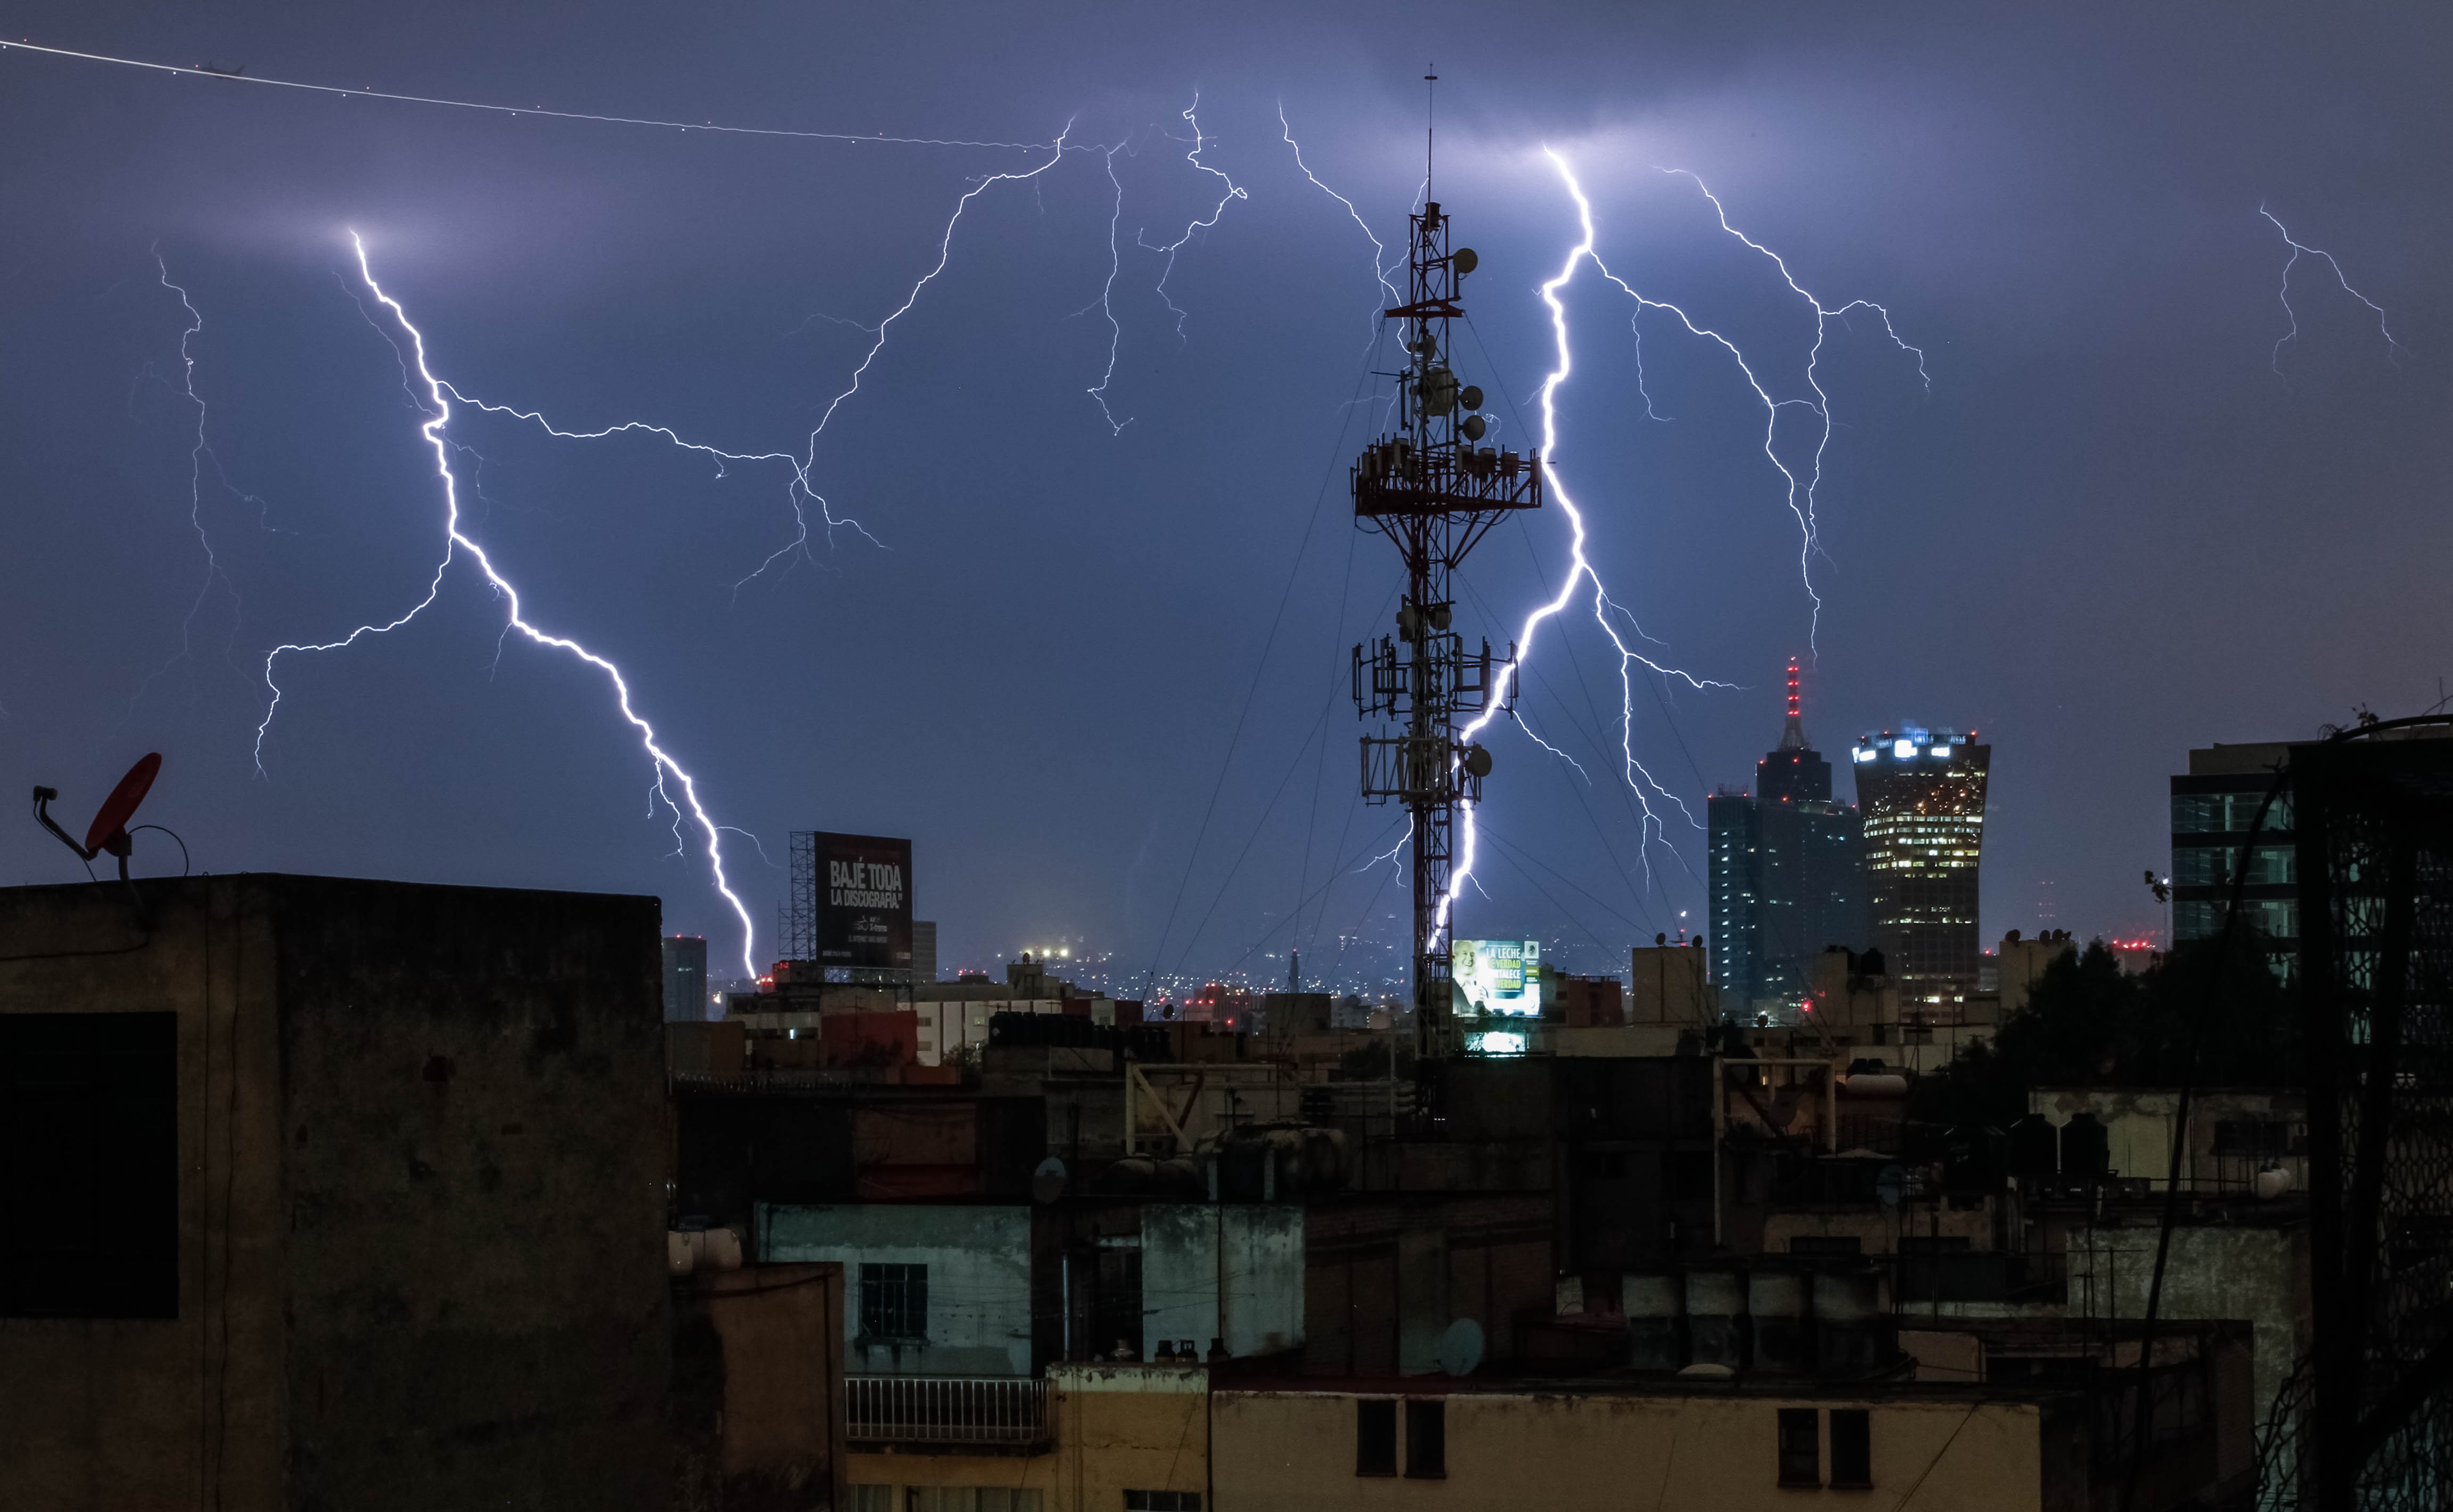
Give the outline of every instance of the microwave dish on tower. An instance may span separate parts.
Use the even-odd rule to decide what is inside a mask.
[[[1406,303],[1382,312],[1399,327],[1409,362],[1397,372],[1399,428],[1367,446],[1349,473],[1358,527],[1385,535],[1397,547],[1407,575],[1392,635],[1353,648],[1353,693],[1359,713],[1396,729],[1361,737],[1361,789],[1369,804],[1402,803],[1411,814],[1414,993],[1418,1044],[1427,1057],[1462,1049],[1454,1019],[1449,907],[1458,807],[1478,802],[1492,762],[1486,748],[1458,738],[1459,715],[1470,717],[1509,695],[1514,651],[1495,657],[1486,640],[1471,652],[1451,627],[1453,573],[1470,550],[1508,513],[1539,507],[1544,488],[1540,457],[1478,445],[1487,428],[1480,387],[1460,384],[1449,323],[1463,316],[1459,285],[1480,261],[1470,249],[1451,247],[1449,219],[1437,201],[1409,217],[1409,280]]]

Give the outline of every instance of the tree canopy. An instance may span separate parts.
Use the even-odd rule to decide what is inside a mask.
[[[1944,1070],[1920,1079],[1910,1092],[1909,1118],[1933,1124],[2006,1125],[2026,1113],[2028,1089],[2047,1085],[2178,1086],[2185,1079],[2200,1086],[2300,1086],[2304,1079],[2298,1017],[2289,989],[2272,973],[2270,946],[2262,939],[2241,938],[2223,960],[2216,941],[2189,942],[2167,953],[2162,965],[2129,975],[2100,940],[2053,961],[2034,985],[2026,1005],[2004,1022],[1992,1041],[1972,1043]],[[2189,1076],[2195,1026],[2195,1076]]]

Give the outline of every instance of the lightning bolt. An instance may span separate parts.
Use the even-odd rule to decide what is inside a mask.
[[[1787,483],[1788,506],[1801,525],[1801,575],[1812,605],[1809,627],[1809,651],[1820,654],[1816,643],[1823,602],[1811,584],[1810,558],[1821,551],[1815,500],[1833,427],[1829,398],[1820,383],[1817,368],[1831,320],[1845,321],[1849,312],[1862,308],[1875,311],[1894,348],[1916,356],[1920,380],[1929,393],[1931,383],[1924,351],[1899,337],[1887,308],[1869,300],[1856,299],[1831,308],[1799,283],[1783,257],[1730,225],[1725,206],[1698,174],[1684,169],[1660,169],[1663,173],[1688,179],[1712,206],[1721,230],[1774,264],[1784,283],[1815,312],[1815,336],[1805,369],[1805,381],[1814,398],[1785,402],[1806,408],[1819,421],[1810,473],[1802,486],[1794,471],[1778,457],[1774,445],[1782,403],[1775,403],[1734,345],[1716,333],[1699,329],[1681,308],[1647,301],[1611,275],[1640,304],[1672,312],[1690,331],[1712,338],[1729,351],[1768,408],[1764,451]]]
[[[1300,145],[1292,136],[1284,107],[1280,101],[1279,109],[1283,137],[1292,151],[1297,168],[1310,183],[1340,204],[1371,244],[1373,250],[1372,264],[1374,279],[1386,293],[1390,307],[1403,304],[1404,300],[1389,277],[1390,266],[1385,246],[1350,200],[1317,177],[1304,161]],[[1377,344],[1381,329],[1381,307],[1376,303],[1366,314],[1366,350]]]
[[[1698,323],[1677,305],[1649,298],[1609,269],[1596,250],[1597,235],[1589,200],[1564,156],[1544,148],[1577,208],[1581,235],[1555,274],[1538,289],[1550,316],[1556,363],[1538,392],[1548,493],[1566,511],[1570,527],[1570,567],[1556,594],[1531,611],[1518,633],[1519,660],[1507,675],[1514,680],[1535,647],[1542,624],[1569,608],[1589,583],[1591,616],[1617,651],[1622,690],[1622,775],[1642,804],[1640,853],[1650,880],[1649,845],[1667,834],[1652,795],[1662,797],[1694,826],[1691,808],[1651,776],[1632,748],[1632,677],[1636,666],[1699,689],[1732,688],[1735,685],[1704,679],[1647,657],[1622,637],[1613,611],[1634,626],[1634,616],[1613,601],[1586,553],[1585,517],[1562,478],[1557,461],[1562,444],[1557,397],[1575,371],[1562,292],[1585,263],[1637,303],[1630,328],[1647,309],[1674,317],[1688,333],[1720,346],[1734,361],[1765,410],[1765,454],[1787,484],[1787,504],[1801,527],[1801,572],[1818,622],[1821,604],[1811,582],[1810,558],[1818,547],[1813,500],[1831,429],[1830,402],[1815,372],[1829,323],[1862,308],[1877,313],[1895,347],[1917,357],[1920,378],[1930,388],[1923,351],[1899,338],[1886,308],[1864,299],[1830,308],[1800,285],[1782,257],[1731,227],[1720,201],[1699,177],[1685,169],[1662,169],[1691,180],[1713,206],[1722,230],[1774,263],[1785,284],[1815,312],[1816,333],[1804,379],[1814,398],[1776,400],[1736,342]],[[1780,458],[1776,443],[1781,410],[1803,406],[1820,420],[1812,469],[1804,477]],[[1436,917],[1444,928],[1458,891],[1472,876],[1479,846],[1473,804],[1466,804],[1459,860]],[[1497,698],[1460,731],[1460,744],[1473,742],[1506,706]],[[1644,394],[1647,415],[1659,419],[1648,391]],[[1546,749],[1564,754],[1533,735]]]
[[[840,526],[880,544],[857,520],[837,516],[814,484],[820,443],[838,413],[860,390],[901,321],[947,268],[960,224],[975,200],[995,185],[1034,180],[1061,164],[1068,152],[1100,151],[1112,183],[1115,148],[1074,145],[1071,122],[1031,168],[983,175],[959,197],[941,233],[937,258],[875,327],[862,327],[873,339],[841,390],[830,400],[799,452],[733,450],[684,436],[669,427],[644,420],[621,421],[588,430],[557,426],[541,411],[490,402],[460,388],[432,371],[422,333],[374,277],[362,239],[351,233],[361,282],[409,338],[408,348],[387,331],[411,393],[421,389],[427,419],[420,428],[434,452],[446,507],[445,548],[423,597],[392,620],[362,624],[336,641],[277,645],[267,653],[262,673],[270,695],[255,736],[255,762],[262,774],[264,744],[283,697],[276,671],[284,654],[337,651],[409,624],[436,600],[453,563],[464,555],[508,606],[503,640],[515,631],[536,645],[563,651],[596,668],[609,680],[621,716],[637,733],[653,773],[649,801],[672,814],[677,848],[684,849],[683,827],[694,823],[707,849],[714,885],[742,924],[744,972],[755,977],[754,925],[726,873],[721,835],[737,827],[715,824],[701,800],[694,778],[665,747],[652,725],[637,710],[628,682],[615,664],[570,637],[550,633],[528,619],[517,589],[463,527],[459,479],[452,468],[452,452],[468,449],[449,435],[454,406],[536,427],[556,439],[582,441],[648,435],[708,459],[723,477],[728,465],[779,464],[790,473],[786,492],[797,527],[794,539],[768,555],[735,589],[782,562],[808,556],[810,528],[803,505],[817,505],[829,540]],[[1122,214],[1121,183],[1109,234],[1111,267],[1099,304],[1108,311],[1112,338],[1107,371],[1092,393],[1107,414],[1106,389],[1113,375],[1121,331],[1109,303],[1118,269],[1115,224]],[[1175,251],[1246,192],[1198,158],[1207,140],[1189,109],[1197,135],[1188,161],[1231,186],[1214,212],[1193,223],[1167,251],[1171,272]]]
[[[264,738],[279,707],[281,692],[275,674],[282,654],[343,650],[369,636],[387,633],[410,622],[435,601],[453,563],[465,556],[507,607],[505,636],[515,630],[536,646],[565,652],[603,673],[611,685],[622,719],[635,729],[654,773],[652,792],[673,814],[678,828],[685,806],[703,835],[715,887],[736,914],[743,929],[742,959],[745,974],[755,978],[754,929],[748,910],[728,882],[722,849],[722,831],[701,803],[694,777],[664,747],[652,725],[636,710],[628,683],[616,664],[573,639],[547,631],[527,619],[517,587],[497,568],[482,547],[462,528],[458,484],[451,463],[453,446],[446,434],[452,416],[451,390],[431,371],[423,336],[396,299],[384,290],[372,273],[362,239],[350,233],[362,282],[409,339],[407,351],[387,332],[405,368],[413,367],[428,417],[418,428],[433,452],[445,507],[445,546],[425,596],[399,617],[379,625],[369,621],[334,642],[279,645],[267,653],[263,673],[272,695],[257,732],[255,759],[261,774]],[[668,781],[681,791],[676,802]]]
[[[1374,855],[1354,870],[1357,875],[1375,869],[1383,862],[1391,865],[1397,876],[1402,877],[1404,868],[1402,859],[1405,848],[1411,842],[1414,832],[1414,826],[1409,816],[1406,832],[1390,849]]]
[[[2279,297],[2290,328],[2273,346],[2269,364],[2278,377],[2283,376],[2279,361],[2283,348],[2301,334],[2295,311],[2290,301],[2290,271],[2303,253],[2323,259],[2335,273],[2342,288],[2377,314],[2379,330],[2387,345],[2388,361],[2397,362],[2403,349],[2386,327],[2386,310],[2350,285],[2343,271],[2332,253],[2299,243],[2277,217],[2262,204],[2259,213],[2272,224],[2292,250],[2283,271]]]
[[[1197,91],[1191,104],[1181,116],[1193,127],[1192,146],[1186,155],[1188,163],[1200,171],[1214,176],[1226,187],[1208,217],[1192,220],[1175,241],[1163,247],[1152,246],[1138,229],[1136,241],[1147,249],[1164,253],[1167,259],[1155,290],[1176,319],[1176,329],[1182,340],[1187,312],[1176,306],[1167,292],[1167,283],[1175,267],[1177,254],[1197,231],[1214,228],[1233,200],[1249,198],[1246,190],[1236,185],[1229,175],[1200,161],[1200,155],[1210,139],[1205,137],[1197,118],[1199,97]]]
[[[180,335],[179,352],[182,368],[181,393],[195,409],[195,440],[190,451],[190,526],[205,553],[207,566],[202,585],[183,622],[181,651],[173,663],[189,655],[193,624],[218,583],[236,601],[236,588],[222,568],[203,517],[202,496],[207,464],[221,477],[219,458],[210,448],[207,427],[209,408],[195,387],[195,358],[191,344],[204,328],[204,320],[186,288],[172,281],[157,245],[154,252],[160,285],[177,296],[189,320]]]
[[[1107,400],[1118,361],[1121,342],[1121,326],[1112,309],[1112,291],[1122,269],[1117,236],[1124,202],[1124,189],[1114,170],[1114,156],[1124,148],[1120,145],[1104,149],[1104,168],[1114,190],[1108,237],[1110,267],[1097,300],[1074,313],[1077,317],[1095,306],[1101,309],[1110,328],[1110,345],[1106,368],[1098,384],[1086,390],[1096,401],[1112,432],[1119,435],[1131,417],[1118,423]]]
[[[220,563],[204,514],[203,497],[208,468],[221,487],[241,501],[257,507],[260,526],[271,531],[267,501],[233,485],[209,441],[208,405],[196,388],[196,361],[192,344],[204,329],[205,320],[187,288],[172,280],[158,245],[153,249],[158,284],[178,298],[189,319],[178,339],[182,378],[175,390],[194,409],[194,440],[190,448],[189,523],[206,557],[206,568],[196,595],[182,621],[180,649],[139,684],[120,723],[132,718],[146,692],[174,666],[191,656],[193,625],[218,586],[237,607],[239,601],[238,589]]]

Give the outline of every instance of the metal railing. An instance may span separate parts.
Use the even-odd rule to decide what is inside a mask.
[[[1047,1382],[1027,1378],[854,1375],[845,1377],[847,1435],[850,1441],[893,1443],[1024,1445],[1045,1443],[1052,1438],[1047,1416]]]

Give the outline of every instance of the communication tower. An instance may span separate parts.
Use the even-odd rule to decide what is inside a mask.
[[[1399,327],[1406,361],[1397,378],[1397,428],[1366,447],[1350,472],[1358,527],[1386,535],[1401,552],[1407,578],[1393,634],[1354,647],[1352,686],[1359,713],[1398,730],[1361,738],[1361,793],[1369,804],[1402,803],[1412,816],[1414,996],[1418,1041],[1426,1055],[1454,1051],[1448,907],[1457,807],[1479,801],[1491,758],[1482,746],[1458,740],[1458,721],[1507,697],[1514,648],[1495,659],[1486,639],[1474,652],[1452,628],[1451,576],[1473,547],[1509,511],[1539,507],[1542,490],[1539,457],[1478,445],[1488,429],[1480,388],[1461,385],[1452,359],[1449,323],[1465,313],[1457,299],[1460,283],[1478,264],[1471,249],[1450,247],[1449,218],[1434,201],[1409,218],[1408,302],[1383,312]]]

